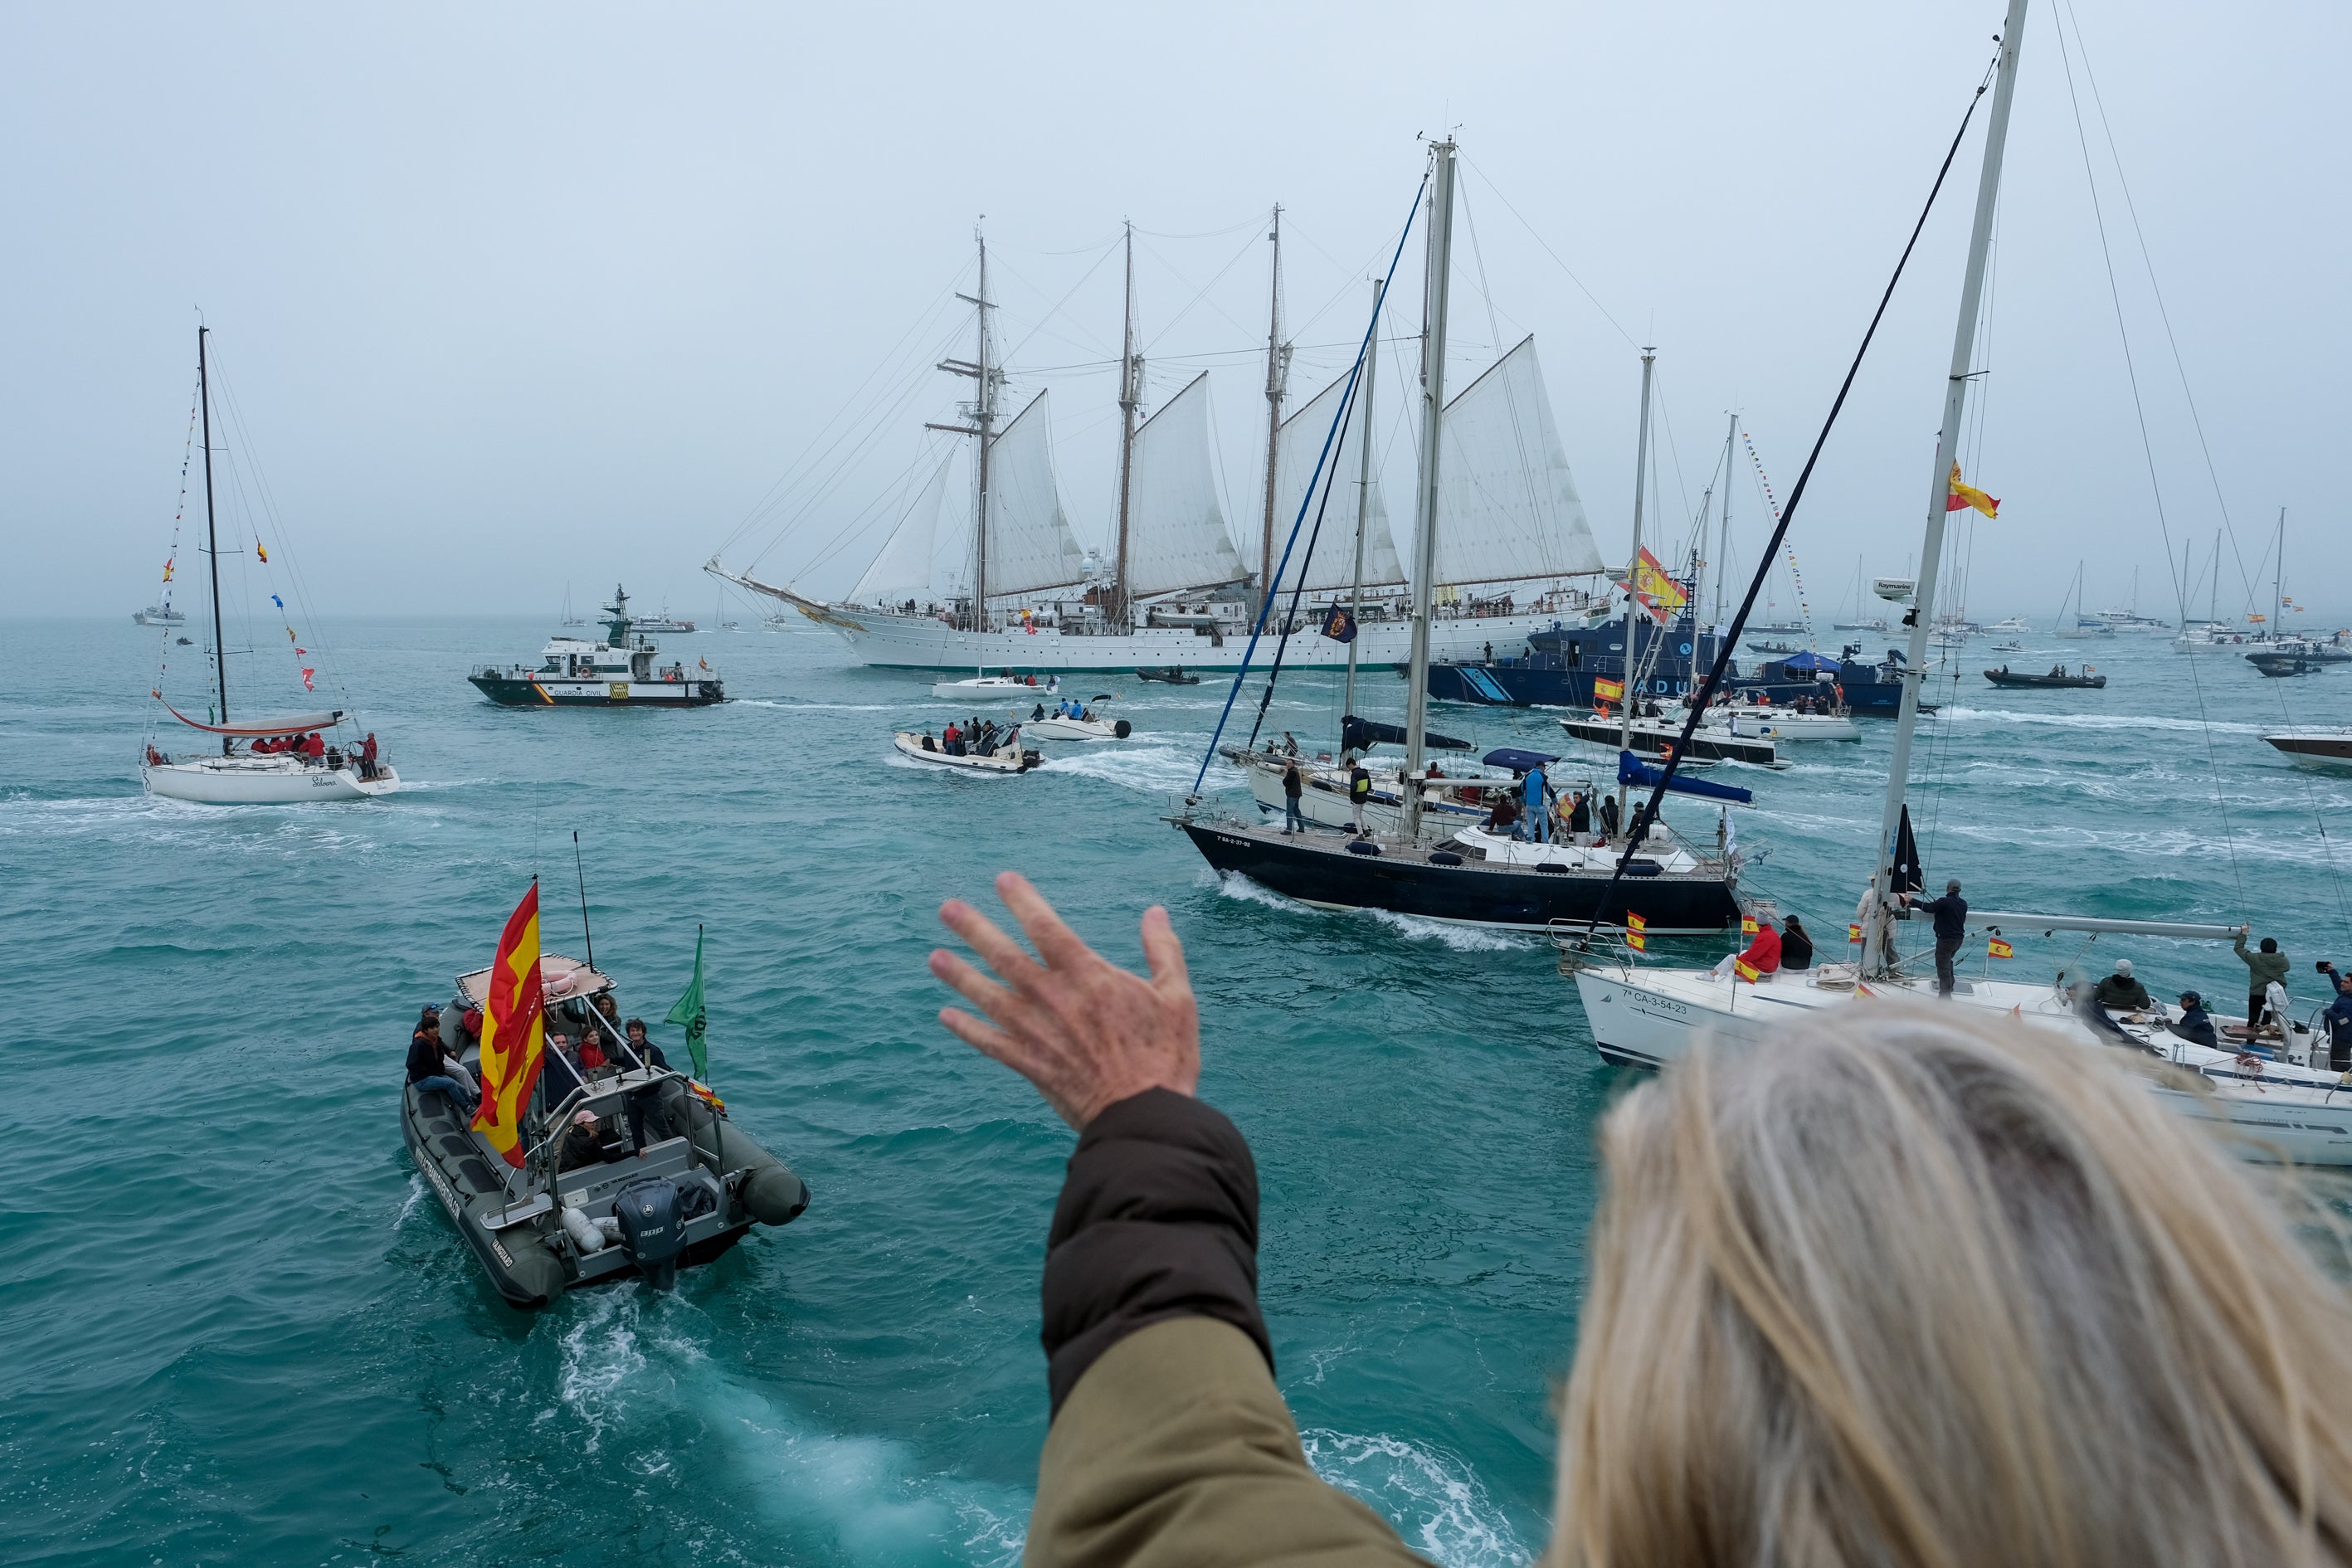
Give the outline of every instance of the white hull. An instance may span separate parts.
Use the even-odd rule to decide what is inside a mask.
[[[1038,740],[1078,742],[1126,740],[1133,731],[1130,724],[1122,731],[1123,721],[1090,721],[1052,717],[1044,720],[1029,719],[1023,721],[1024,737]]]
[[[1710,710],[1699,733],[1727,731],[1737,737],[1770,739],[1776,742],[1858,742],[1862,736],[1859,726],[1850,718],[1833,714],[1801,714],[1774,708],[1769,710],[1751,709],[1738,710],[1736,720],[1717,718],[1717,710]]]
[[[1024,749],[1001,748],[997,752],[986,755],[969,753],[953,756],[942,751],[924,751],[921,736],[911,732],[894,732],[894,745],[900,753],[918,763],[969,773],[1012,775],[1024,772],[1033,766],[1036,752]]]
[[[1302,775],[1301,816],[1310,826],[1351,832],[1356,816],[1348,796],[1349,771],[1297,758]],[[1259,811],[1278,822],[1286,821],[1283,759],[1266,752],[1233,757],[1244,770]],[[1373,773],[1373,794],[1363,811],[1364,827],[1372,835],[1391,839],[1402,837],[1403,804],[1396,772]],[[1422,838],[1433,842],[1450,838],[1458,829],[1483,822],[1487,811],[1443,799],[1441,793],[1425,791]]]
[[[1614,1063],[1656,1068],[1677,1060],[1703,1036],[1740,1047],[1763,1045],[1776,1030],[1816,1009],[1851,1005],[1857,994],[1851,987],[1823,987],[1819,975],[1776,975],[1757,985],[1713,976],[1703,971],[1601,966],[1578,971],[1575,983],[1601,1055]],[[2231,1050],[2208,1050],[2152,1027],[2126,1024],[2127,1030],[2179,1066],[2201,1074],[2212,1092],[2191,1094],[2154,1085],[2154,1092],[2182,1114],[2257,1141],[2263,1155],[2314,1165],[2352,1166],[2352,1096],[2343,1095],[2335,1075],[2281,1063],[2267,1064],[2258,1083],[2233,1066]],[[1935,1001],[1933,979],[1869,981],[1868,992],[1924,1005],[1959,1005],[1996,1017],[2009,1015],[2084,1047],[2112,1046],[2078,1016],[2066,999],[2048,985],[1966,979],[1948,1005]]]
[[[992,703],[1002,701],[1033,702],[1058,690],[1043,680],[1035,683],[998,676],[934,683],[930,691],[935,698],[950,700]]]
[[[373,799],[395,793],[400,784],[394,769],[380,766],[374,778],[362,780],[352,767],[331,771],[321,766],[305,766],[287,759],[242,757],[211,758],[142,766],[143,784],[150,794],[184,801],[218,805],[281,805],[320,801],[349,801]]]
[[[827,618],[865,664],[874,667],[920,669],[1118,670],[1181,665],[1193,673],[1238,669],[1249,640],[1245,633],[1215,639],[1185,628],[1148,628],[1122,635],[1066,635],[1053,627],[980,633],[959,630],[934,617],[869,612],[829,605]],[[1443,618],[1432,622],[1432,658],[1477,658],[1491,642],[1499,656],[1519,654],[1528,637],[1563,623],[1557,615]],[[1363,624],[1355,645],[1361,667],[1402,664],[1410,656],[1410,625],[1402,621]],[[1324,637],[1311,627],[1292,634],[1285,660],[1286,666],[1345,667],[1349,646]],[[1271,658],[1275,638],[1270,630],[1260,645],[1259,660]]]

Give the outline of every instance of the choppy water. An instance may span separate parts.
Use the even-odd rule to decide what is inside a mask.
[[[549,629],[534,622],[346,625],[338,665],[412,785],[390,804],[221,810],[142,798],[133,767],[156,634],[121,624],[15,621],[0,631],[14,694],[0,711],[0,933],[14,979],[0,1373],[0,1556],[57,1563],[998,1563],[1016,1558],[1045,1418],[1034,1285],[1067,1133],[1019,1082],[943,1037],[923,962],[943,895],[980,896],[999,867],[1027,870],[1090,938],[1132,963],[1139,910],[1165,900],[1187,944],[1206,1023],[1204,1091],[1252,1137],[1265,1180],[1264,1297],[1289,1396],[1318,1466],[1456,1568],[1523,1562],[1548,1533],[1550,1390],[1570,1361],[1595,1178],[1591,1133],[1613,1085],[1541,942],[1405,921],[1317,912],[1213,877],[1158,816],[1190,780],[1223,689],[1161,689],[1114,677],[1139,736],[1121,746],[1055,745],[1043,773],[1008,781],[942,776],[889,753],[888,728],[947,716],[919,678],[856,669],[826,636],[700,636],[669,642],[721,668],[738,701],[698,713],[511,712],[485,706],[460,679],[469,660],[529,655]],[[518,1315],[491,1294],[403,1156],[394,1107],[409,1020],[489,951],[532,871],[545,876],[547,945],[576,951],[572,830],[585,845],[597,952],[630,1010],[658,1018],[687,980],[698,921],[707,924],[715,1079],[737,1119],[813,1183],[811,1211],[657,1297],[631,1283]],[[2274,682],[2222,656],[2190,664],[2165,644],[2092,649],[2032,637],[2018,666],[2095,658],[2115,679],[2107,691],[2010,695],[1964,681],[1925,752],[1918,814],[1931,864],[1985,906],[2261,921],[2296,959],[2352,956],[2346,910],[2352,777],[2294,769],[2257,740],[2267,724],[2352,721],[2352,670]],[[1888,727],[1855,745],[1803,748],[1790,772],[1759,778],[1740,840],[1772,851],[1749,879],[1836,944],[1867,865]],[[2235,994],[2242,970],[2226,952],[2140,941],[2128,947],[2151,985]],[[1272,718],[1311,742],[1334,727],[1336,679],[1287,680]],[[1441,727],[1493,744],[1557,734],[1543,715],[1445,710]],[[2020,941],[2016,973],[2042,973],[2076,948]],[[1363,708],[1393,713],[1402,683],[1379,674]]]

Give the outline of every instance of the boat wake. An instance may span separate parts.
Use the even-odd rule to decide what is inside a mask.
[[[1381,910],[1367,910],[1362,912],[1391,931],[1412,940],[1434,942],[1454,952],[1481,952],[1529,950],[1538,944],[1538,937],[1512,934],[1478,927],[1455,924]]]
[[[1098,779],[1125,789],[1159,797],[1189,792],[1198,767],[1198,749],[1185,750],[1171,744],[1123,744],[1100,742],[1087,751],[1069,751],[1049,755],[1037,771]]]
[[[2209,722],[2191,718],[2165,715],[2136,715],[2038,713],[1948,705],[1935,716],[1935,721],[1994,725],[2012,725],[2090,731],[2143,730],[2193,732],[2209,731],[2218,733],[2251,735],[2262,732],[2258,726],[2216,721]]]
[[[1364,1501],[1393,1524],[1409,1546],[1446,1568],[1517,1568],[1533,1555],[1478,1480],[1458,1460],[1391,1436],[1360,1436],[1317,1427],[1299,1433],[1308,1462],[1324,1479]]]

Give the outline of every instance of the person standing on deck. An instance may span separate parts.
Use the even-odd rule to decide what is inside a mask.
[[[1574,792],[1570,813],[1569,828],[1572,837],[1580,840],[1591,831],[1591,807],[1589,791],[1580,790]]]
[[[1303,795],[1303,780],[1297,763],[1294,760],[1286,763],[1283,778],[1286,817],[1284,831],[1286,835],[1303,830],[1304,825],[1300,804]]]
[[[2289,957],[2280,950],[2276,938],[2265,937],[2260,941],[2259,952],[2247,950],[2245,931],[2242,930],[2234,940],[2234,952],[2249,967],[2250,982],[2247,1024],[2250,1037],[2262,1026],[2268,1005],[2265,989],[2273,983],[2284,988],[2290,967]],[[2283,1012],[2274,1020],[2281,1027],[2283,1039],[2285,1020]]]
[[[1372,794],[1371,776],[1359,759],[1351,764],[1349,775],[1349,798],[1353,814],[1353,830],[1358,838],[1365,836],[1364,812]]]
[[[1968,905],[1961,896],[1961,882],[1956,879],[1948,880],[1946,895],[1934,900],[1916,903],[1906,895],[1903,900],[1907,907],[1930,913],[1934,922],[1937,982],[1938,996],[1948,998],[1956,988],[1955,958],[1965,935]]]
[[[1542,766],[1538,764],[1530,768],[1526,777],[1524,819],[1527,823],[1533,841],[1539,843],[1549,843],[1549,814],[1547,805],[1547,784]]]
[[[1601,804],[1601,830],[1604,838],[1612,842],[1617,838],[1621,821],[1620,810],[1615,796],[1603,794]]]

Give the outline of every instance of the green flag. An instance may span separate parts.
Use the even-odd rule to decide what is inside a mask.
[[[702,959],[702,933],[698,927],[694,973],[690,984],[665,1019],[666,1023],[684,1026],[696,1078],[707,1080],[706,1033],[707,1029]]]

